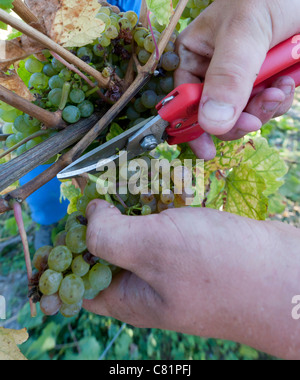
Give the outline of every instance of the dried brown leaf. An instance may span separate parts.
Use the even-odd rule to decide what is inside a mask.
[[[9,75],[8,75],[0,71],[0,85],[1,85],[9,90],[14,92],[25,99],[29,101],[33,101],[34,100],[34,96],[32,95],[27,87],[20,77],[18,76],[16,72],[10,70]]]

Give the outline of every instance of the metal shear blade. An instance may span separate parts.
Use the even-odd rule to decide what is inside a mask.
[[[68,179],[76,177],[85,173],[93,174],[113,162],[117,163],[120,157],[120,152],[125,151],[127,152],[127,159],[131,160],[139,156],[147,151],[151,151],[153,149],[159,144],[165,141],[165,130],[169,124],[159,116],[157,116],[146,120],[127,131],[83,156],[63,170],[57,176],[58,179]]]

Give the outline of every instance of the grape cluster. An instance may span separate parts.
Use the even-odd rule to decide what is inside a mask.
[[[65,317],[71,317],[79,313],[82,307],[83,299],[94,299],[100,292],[108,287],[111,283],[113,274],[117,273],[117,268],[104,261],[99,259],[92,255],[87,251],[86,240],[86,220],[80,212],[75,212],[69,216],[64,230],[57,235],[53,246],[46,246],[39,249],[35,254],[33,260],[34,267],[37,271],[32,280],[31,296],[35,302],[39,301],[41,310],[45,315],[52,316],[59,312]]]
[[[88,251],[86,242],[87,222],[85,215],[88,204],[95,199],[107,199],[125,215],[147,215],[160,213],[168,209],[186,207],[195,195],[192,186],[185,187],[186,183],[191,183],[193,175],[191,171],[183,166],[178,166],[171,172],[171,190],[166,190],[162,180],[158,181],[158,187],[154,192],[146,190],[136,195],[129,194],[101,195],[101,187],[98,182],[90,181],[85,188],[84,193],[77,201],[77,210],[68,217],[64,230],[57,235],[54,242],[54,247],[48,246],[39,249],[34,255],[33,264],[38,273],[33,278],[33,289],[31,293],[34,297],[35,301],[39,301],[42,312],[47,315],[54,315],[59,312],[66,317],[76,316],[81,310],[83,299],[91,300],[98,296],[100,292],[109,287],[114,275],[118,273],[120,269],[99,258],[95,257]],[[136,172],[127,172],[128,179],[136,174]],[[119,174],[122,179],[122,167]]]

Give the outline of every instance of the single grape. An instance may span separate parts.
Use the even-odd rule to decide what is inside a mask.
[[[151,54],[147,51],[145,49],[141,49],[138,54],[138,58],[140,62],[140,63],[145,64],[147,63],[151,56]]]
[[[48,264],[49,268],[57,272],[63,272],[65,271],[71,266],[73,258],[72,252],[65,246],[56,246],[51,252],[48,258]]]
[[[111,38],[110,40],[106,35],[101,35],[103,36],[100,36],[98,40],[100,45],[102,48],[106,48],[106,47],[110,46],[111,42]]]
[[[119,36],[119,32],[116,26],[112,25],[111,25],[106,29],[105,34],[108,38],[112,40],[117,38]]]
[[[77,56],[84,61],[88,63],[91,63],[93,60],[93,54],[92,50],[87,47],[80,47],[77,52]]]
[[[83,217],[83,214],[79,211],[75,211],[77,212],[72,213],[68,218],[65,228],[66,231],[68,232],[72,227],[76,226],[81,225],[80,221],[79,221],[78,217]]]
[[[22,114],[22,112],[16,109],[11,110],[9,111],[1,109],[0,110],[0,117],[4,122],[13,123],[16,118]]]
[[[25,67],[27,71],[33,74],[36,73],[41,73],[43,69],[44,65],[39,61],[35,58],[31,57],[33,58],[28,58],[25,63]]]
[[[160,197],[161,202],[167,205],[168,205],[174,202],[175,196],[174,198],[174,194],[171,190],[167,192],[163,192]]]
[[[138,46],[142,48],[144,48],[144,42],[146,37],[148,36],[149,32],[145,29],[144,28],[136,31],[134,35],[134,39]]]
[[[64,108],[62,115],[63,119],[67,122],[71,124],[78,122],[80,120],[81,116],[80,112],[78,108],[74,106],[68,106]]]
[[[25,123],[32,129],[38,130],[41,125],[41,123],[38,119],[34,118],[31,116],[27,114],[25,114],[24,117]]]
[[[85,214],[85,212],[87,207],[91,200],[91,199],[84,195],[84,196],[79,199],[77,203],[77,210],[81,212],[84,216]]]
[[[53,58],[51,63],[52,65],[52,66],[56,72],[60,72],[61,70],[65,68],[65,66],[59,61],[55,58]]]
[[[145,205],[142,207],[141,214],[142,215],[144,216],[152,214],[152,210],[150,206],[149,205]]]
[[[59,77],[65,82],[70,81],[72,78],[72,72],[66,68],[64,68],[64,70],[63,68],[59,74]]]
[[[152,194],[149,190],[149,192],[145,194],[141,194],[140,196],[140,200],[143,205],[146,205],[152,202],[155,198],[154,194]]]
[[[14,122],[14,126],[17,131],[22,133],[26,133],[27,132],[29,128],[26,122],[25,121],[24,115],[21,115],[16,118]]]
[[[89,281],[91,285],[94,290],[99,292],[107,288],[108,288],[111,283],[112,279],[112,273],[110,268],[106,265],[105,265],[98,263],[90,270],[89,275]]]
[[[138,16],[134,11],[127,11],[126,13],[125,11],[124,17],[129,20],[129,21],[131,24],[132,28],[133,28],[137,25],[139,17]]]
[[[60,309],[60,313],[66,318],[70,318],[76,316],[80,311],[82,307],[82,300],[77,303],[71,305],[63,304],[62,305]]]
[[[111,12],[110,7],[106,6],[102,6],[101,9],[101,13],[104,13],[108,15],[109,17],[111,14]]]
[[[69,96],[71,101],[76,104],[78,104],[82,103],[85,99],[85,92],[80,89],[72,89]]]
[[[13,124],[11,123],[5,123],[2,127],[2,133],[5,134],[12,134],[13,132]]]
[[[144,106],[149,109],[150,109],[154,108],[157,104],[157,96],[155,92],[151,90],[147,90],[142,94],[141,101]]]
[[[26,143],[26,150],[29,150],[33,148],[43,142],[43,141],[42,137],[39,137],[35,138],[31,140]]]
[[[141,98],[137,98],[134,104],[134,108],[139,114],[144,112],[148,110],[147,109],[142,103]]]
[[[140,114],[136,111],[134,107],[131,106],[127,108],[126,115],[127,116],[129,120],[133,121],[139,118],[140,116]]]
[[[8,149],[9,149],[16,145],[17,144],[17,140],[15,135],[11,135],[6,139],[5,144]]]
[[[123,17],[119,21],[119,23],[121,30],[132,30],[133,28],[132,24],[131,23],[128,19]]]
[[[58,107],[59,107],[61,101],[62,95],[62,89],[60,88],[55,88],[49,92],[48,97],[49,100],[53,106]]]
[[[101,9],[100,10],[100,14],[99,12],[96,16],[96,18],[102,20],[105,24],[105,32],[107,29],[111,24],[111,18],[105,13],[101,12]]]
[[[93,46],[93,50],[94,54],[98,57],[104,57],[104,56],[106,53],[105,48],[104,48],[99,44]]]
[[[53,248],[52,246],[45,246],[38,249],[35,254],[32,261],[32,266],[33,264],[34,268],[41,272],[42,271],[45,269],[48,263],[48,258]]]
[[[15,151],[17,155],[18,156],[19,156],[26,152],[26,145],[23,145],[21,146]]]
[[[48,64],[46,64],[43,68],[43,72],[46,76],[51,77],[57,74],[57,72],[49,62]]]
[[[175,52],[176,48],[175,44],[171,41],[169,41],[165,49],[164,53],[169,52]]]
[[[59,293],[59,295],[63,303],[69,305],[73,305],[79,303],[83,298],[84,292],[85,290],[83,280],[78,276],[74,274],[70,274],[64,278],[60,286]]]
[[[33,88],[37,90],[45,90],[48,86],[49,79],[45,74],[41,73],[33,73],[29,81],[29,88]]]
[[[162,68],[167,71],[174,71],[178,68],[180,63],[180,59],[178,55],[176,53],[172,52],[168,52],[163,54],[161,61]]]
[[[86,237],[87,227],[82,225],[78,225],[71,228],[68,232],[66,238],[66,244],[70,251],[74,253],[75,254],[79,254],[84,252],[87,248],[86,241]]]
[[[63,231],[59,232],[56,236],[54,240],[54,247],[61,246],[65,246],[66,244],[66,239],[67,231]]]
[[[42,274],[42,275],[39,282],[39,288],[43,295],[52,295],[58,292],[60,286],[63,279],[63,275],[62,274],[49,269]]]
[[[41,310],[44,314],[48,316],[52,316],[56,315],[59,311],[62,305],[62,301],[61,301],[59,296],[56,292],[56,294],[50,295],[43,295],[40,301],[40,306]]]
[[[79,255],[73,260],[72,265],[72,272],[78,276],[81,277],[85,276],[89,271],[90,269],[90,265],[84,260],[82,255]]]
[[[99,194],[97,190],[97,186],[95,182],[89,182],[86,186],[84,190],[84,195],[89,199],[95,199],[99,197]]]
[[[87,100],[84,101],[78,105],[78,108],[82,117],[87,118],[93,115],[94,111],[94,107],[93,103]]]
[[[156,47],[155,42],[152,35],[149,35],[145,38],[144,43],[144,47],[147,52],[152,53],[155,51]]]
[[[58,76],[60,75],[54,75],[56,76],[52,76],[49,81],[49,85],[50,89],[53,89],[58,88],[62,89],[63,85],[64,85],[64,81],[63,79]]]
[[[161,87],[161,88],[165,94],[169,94],[174,88],[174,80],[172,76],[168,77],[166,77],[161,79],[159,83]]]

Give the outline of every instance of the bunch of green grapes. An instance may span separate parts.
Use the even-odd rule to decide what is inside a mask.
[[[120,269],[101,259],[94,256],[88,251],[86,239],[87,227],[87,222],[85,215],[88,204],[95,199],[106,199],[121,211],[125,215],[141,215],[145,216],[160,213],[168,209],[185,207],[190,204],[194,197],[194,191],[191,185],[193,173],[185,167],[179,165],[172,170],[171,177],[171,184],[170,189],[166,189],[161,179],[153,192],[150,188],[136,195],[128,194],[102,195],[102,187],[101,183],[90,181],[85,188],[83,195],[77,200],[77,210],[69,216],[65,225],[65,229],[56,236],[53,246],[45,246],[36,252],[33,259],[33,265],[38,272],[35,276],[36,284],[34,293],[43,313],[50,316],[60,313],[67,318],[79,314],[84,299],[89,300],[93,299],[110,286],[114,275],[118,273]],[[130,179],[137,172],[127,172],[126,176]],[[122,167],[119,171],[120,178],[122,178]],[[150,171],[150,160],[148,156],[145,160],[149,162]]]
[[[35,254],[33,260],[33,264],[37,272],[34,276],[35,283],[35,287],[31,294],[35,296],[35,301],[39,301],[42,312],[46,315],[50,316],[55,315],[59,312],[66,317],[71,317],[79,313],[82,307],[83,299],[94,299],[98,294],[109,286],[112,280],[113,274],[117,273],[117,268],[104,261],[95,257],[88,252],[86,244],[86,232],[87,228],[85,219],[80,212],[76,212],[69,216],[64,230],[56,236],[54,246],[46,246],[39,249]]]
[[[188,19],[189,18],[193,20],[194,19],[198,17],[201,13],[204,10],[214,1],[212,0],[189,0],[189,1],[183,13],[182,18]]]

